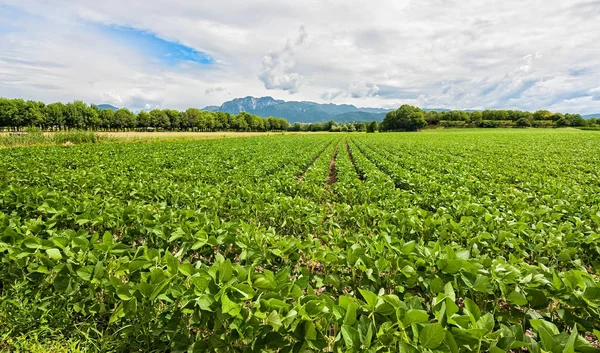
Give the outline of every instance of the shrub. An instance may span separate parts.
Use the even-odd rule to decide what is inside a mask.
[[[440,121],[440,125],[444,127],[445,128],[462,128],[467,127],[467,123],[464,121],[459,121],[443,120],[445,121]]]
[[[531,127],[532,125],[532,121],[529,119],[524,117],[519,119],[518,119],[515,124],[518,127]]]

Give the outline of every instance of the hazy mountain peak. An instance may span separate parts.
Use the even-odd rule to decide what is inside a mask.
[[[265,117],[273,116],[286,119],[291,123],[295,122],[308,123],[319,122],[333,120],[337,122],[382,120],[385,114],[389,110],[378,108],[358,108],[353,105],[328,103],[324,104],[307,101],[291,101],[277,100],[269,96],[257,98],[250,96],[242,98],[236,98],[230,101],[223,103],[220,107],[212,106],[205,107],[204,110],[226,112],[232,114],[238,114],[243,111],[260,116]]]
[[[98,109],[103,110],[111,110],[115,111],[119,109],[118,108],[112,105],[108,104],[99,104],[97,105]]]

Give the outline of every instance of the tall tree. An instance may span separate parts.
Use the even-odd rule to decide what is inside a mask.
[[[61,129],[65,125],[64,110],[64,105],[60,102],[55,102],[57,103],[52,103],[45,106],[44,110],[44,114],[46,118],[48,126],[55,126]]]
[[[424,116],[424,112],[419,108],[408,105],[403,105],[395,111],[388,112],[381,125],[381,131],[418,131],[427,125]]]
[[[376,121],[374,120],[368,124],[366,129],[367,133],[373,133],[377,131],[378,129],[378,125]]]
[[[170,127],[170,120],[167,114],[162,110],[158,109],[154,109],[149,113],[151,117],[152,125],[156,128],[165,129],[169,129]]]

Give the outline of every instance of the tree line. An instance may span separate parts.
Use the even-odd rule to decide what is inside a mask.
[[[568,114],[554,113],[547,110],[539,110],[533,113],[525,111],[511,110],[490,110],[467,112],[469,111],[426,111],[410,105],[403,105],[399,108],[387,113],[385,118],[377,127],[382,131],[417,131],[428,126],[461,127],[480,127],[484,128],[507,127],[580,127],[587,126],[594,127],[600,125],[600,119],[585,119],[579,114]]]
[[[244,112],[234,115],[228,113],[203,111],[196,108],[190,108],[184,111],[168,109],[155,109],[147,112],[142,110],[137,114],[125,108],[114,111],[109,109],[101,109],[95,105],[88,105],[81,101],[76,101],[64,104],[60,102],[46,104],[42,102],[14,99],[0,98],[0,128],[7,130],[19,130],[24,127],[34,126],[47,130],[81,129],[90,130],[121,131],[137,130],[141,131],[154,130],[179,131],[261,131],[288,130],[289,124],[285,119],[272,117],[264,118]]]
[[[600,128],[600,119],[584,119],[580,114],[568,114],[554,113],[547,110],[539,110],[533,113],[525,111],[511,110],[458,111],[428,111],[409,105],[403,105],[396,110],[388,112],[382,122],[354,122],[342,124],[331,121],[307,124],[299,123],[289,124],[285,119],[272,117],[264,118],[244,112],[235,115],[224,112],[211,112],[193,108],[182,111],[170,109],[157,109],[135,113],[125,108],[114,111],[109,109],[101,109],[94,104],[88,105],[81,101],[76,101],[64,104],[60,102],[48,104],[36,101],[4,98],[0,98],[0,130],[19,130],[24,127],[34,126],[47,130],[67,130],[72,129],[118,131],[149,131],[153,130],[172,131],[302,131],[358,132],[391,131],[415,131],[428,127],[480,127],[484,128],[507,127],[586,127]]]

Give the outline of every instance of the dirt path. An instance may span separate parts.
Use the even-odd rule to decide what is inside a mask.
[[[336,146],[332,159],[330,163],[328,180],[325,186],[330,186],[334,184],[337,180],[337,173],[335,165],[335,163],[337,156],[339,146],[339,142]]]

